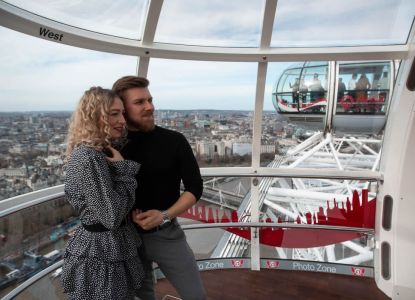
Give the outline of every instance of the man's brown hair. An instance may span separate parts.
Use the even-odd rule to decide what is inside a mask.
[[[135,76],[124,76],[117,80],[113,85],[112,90],[117,94],[120,99],[124,101],[123,95],[124,91],[125,91],[132,88],[145,88],[149,86],[149,80],[143,77]]]

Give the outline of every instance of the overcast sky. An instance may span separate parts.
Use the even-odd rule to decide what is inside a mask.
[[[97,52],[73,47],[40,39],[0,27],[0,104],[0,111],[57,110],[73,110],[84,90],[95,84],[109,88],[115,80],[121,76],[135,74],[137,61],[135,57]],[[297,1],[279,0],[271,46],[357,45],[364,44],[401,43],[405,40],[415,11],[415,0],[357,0],[341,1],[333,0]],[[148,75],[151,82],[150,89],[154,97],[156,108],[167,109],[232,109],[253,110],[257,63],[231,63],[186,61],[151,59]],[[199,44],[211,46],[235,46],[252,47],[258,45],[262,10],[264,1],[216,0],[212,1],[168,0],[164,4],[155,38],[156,42]],[[88,29],[131,38],[139,38],[142,26],[139,18],[145,9],[145,2],[127,0],[119,1],[73,1],[51,0],[36,1],[10,0],[12,4],[21,5],[37,13]],[[291,63],[269,63],[264,104],[265,109],[272,110],[272,90],[282,71]]]

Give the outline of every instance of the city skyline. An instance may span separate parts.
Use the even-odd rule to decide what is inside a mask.
[[[46,112],[0,112],[0,155],[0,201],[11,197],[52,186],[62,184],[65,176],[63,169],[66,146],[66,138],[71,111]],[[188,140],[198,161],[200,167],[233,166],[244,166],[251,165],[253,112],[240,111],[202,110],[159,110],[155,113],[156,123],[160,126],[181,132]],[[265,112],[263,118],[263,130],[261,148],[261,158],[263,163],[273,159],[278,147],[277,141],[288,123],[274,112]],[[284,131],[293,133],[292,128]]]

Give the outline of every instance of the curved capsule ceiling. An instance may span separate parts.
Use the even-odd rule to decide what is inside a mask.
[[[284,0],[226,1],[158,0],[86,1],[59,1],[55,0],[41,1],[8,0],[0,1],[1,25],[43,38],[71,45],[102,51],[146,57],[207,60],[238,61],[351,60],[382,59],[402,59],[407,51],[406,43],[412,25],[415,8],[415,2],[410,0],[348,1],[315,0],[311,3],[305,0],[293,1]]]
[[[137,40],[141,40],[142,36],[144,17],[148,6],[148,2],[144,0],[139,0],[131,1],[127,0],[117,1],[106,0],[80,1],[65,1],[53,0],[41,1],[31,0],[27,1],[23,0],[12,0],[10,1],[5,1],[15,6],[45,18],[71,26],[99,33]]]

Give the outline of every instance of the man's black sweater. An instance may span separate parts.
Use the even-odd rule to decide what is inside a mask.
[[[203,190],[203,184],[199,168],[190,146],[186,139],[181,133],[156,126],[154,130],[150,132],[128,132],[128,144],[123,148],[122,153],[125,159],[134,160],[142,165],[136,177],[138,185],[136,192],[136,199],[134,208],[138,208],[144,211],[152,209],[165,210],[174,204],[178,199],[180,195],[180,183],[182,180],[185,190],[193,194],[197,200],[200,198]]]

